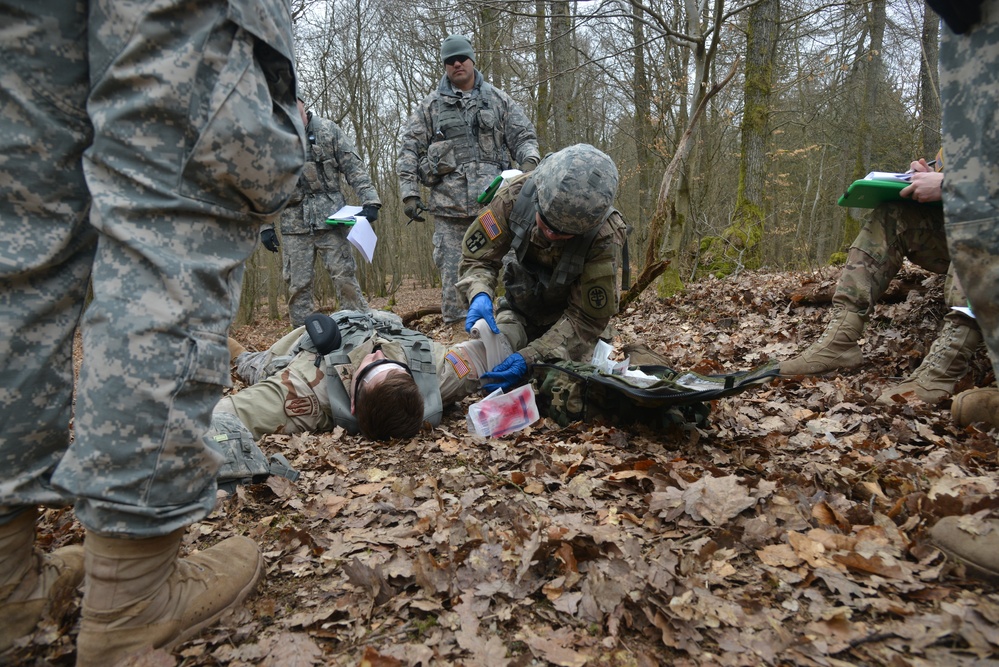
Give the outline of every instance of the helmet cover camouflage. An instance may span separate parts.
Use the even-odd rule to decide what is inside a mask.
[[[586,233],[602,224],[609,214],[616,196],[619,179],[618,170],[609,156],[589,144],[575,144],[545,157],[532,175],[537,189],[537,205],[543,219],[556,232],[577,235]]]

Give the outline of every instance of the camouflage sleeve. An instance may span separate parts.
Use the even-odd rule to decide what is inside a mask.
[[[535,128],[522,107],[510,98],[508,98],[508,110],[504,130],[504,139],[511,154],[518,164],[522,165],[527,159],[533,159],[536,163],[540,162],[539,145]]]
[[[502,265],[503,257],[511,247],[512,237],[506,220],[515,198],[511,193],[512,188],[507,188],[495,197],[488,207],[481,210],[466,232],[462,244],[462,257],[459,264],[457,288],[469,301],[480,292],[486,292],[491,298],[495,298],[497,281]]]
[[[371,204],[382,204],[366,168],[349,137],[340,128],[336,127],[333,146],[341,170],[347,182],[357,195],[362,205]]]
[[[563,357],[578,361],[588,361],[599,337],[619,309],[620,295],[617,279],[623,245],[626,240],[626,224],[619,213],[614,212],[596,239],[589,252],[583,274],[571,287],[567,308],[557,322],[544,334],[519,351],[528,363],[543,360]]]
[[[413,196],[420,196],[420,183],[430,186],[427,152],[433,127],[430,111],[432,103],[432,96],[428,96],[407,120],[403,128],[396,168],[400,189],[400,195],[403,200]]]

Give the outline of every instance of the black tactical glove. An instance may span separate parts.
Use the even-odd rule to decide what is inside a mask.
[[[422,211],[427,210],[420,197],[414,196],[404,198],[404,212],[411,221],[414,220],[421,222],[426,220],[420,215]]]
[[[975,24],[981,20],[981,6],[982,0],[961,0],[955,1],[927,0],[927,4],[941,17],[955,34],[964,34]]]
[[[260,235],[262,243],[266,249],[272,252],[278,252],[280,245],[277,235],[273,228],[268,228],[261,231]]]
[[[362,208],[360,215],[366,218],[370,224],[376,221],[378,217],[378,212],[381,205],[371,204],[365,204]]]

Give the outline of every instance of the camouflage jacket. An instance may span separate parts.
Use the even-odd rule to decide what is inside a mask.
[[[606,221],[596,230],[588,247],[568,241],[549,242],[535,225],[526,240],[527,246],[504,270],[505,299],[513,309],[527,319],[530,328],[543,329],[543,333],[519,351],[528,363],[564,356],[577,361],[587,361],[599,336],[619,308],[620,294],[617,281],[623,245],[626,241],[626,224],[618,210],[613,210]],[[483,209],[467,231],[463,241],[458,287],[469,300],[482,291],[495,298],[498,277],[504,257],[515,243],[510,218],[521,191],[533,174],[524,174],[513,179],[499,191],[489,206]],[[562,265],[563,256],[573,248],[584,255],[579,275],[571,278],[564,287],[558,285],[554,276]]]
[[[328,216],[347,204],[342,188],[341,174],[360,199],[360,204],[382,204],[365,166],[352,142],[335,122],[312,114],[305,132],[311,138],[306,162],[294,194],[281,216],[281,234],[303,234],[326,228],[325,221]]]
[[[521,167],[527,160],[540,161],[536,130],[524,111],[509,95],[484,80],[476,69],[474,89],[466,92],[455,90],[445,75],[438,88],[424,99],[405,124],[397,164],[401,198],[420,196],[420,184],[431,189],[429,208],[433,214],[451,217],[471,217],[478,211],[477,197],[500,172],[512,166],[511,156]]]

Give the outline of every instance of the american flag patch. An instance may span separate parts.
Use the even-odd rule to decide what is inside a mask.
[[[489,239],[494,240],[501,234],[501,230],[496,220],[491,211],[487,210],[478,217],[478,219]]]
[[[445,359],[450,363],[459,379],[462,379],[469,374],[470,370],[468,363],[458,355],[456,351],[452,350],[445,355]]]

